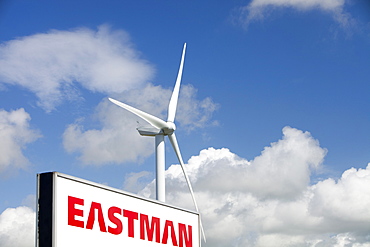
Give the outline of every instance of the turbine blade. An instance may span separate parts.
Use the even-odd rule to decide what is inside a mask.
[[[197,212],[199,213],[199,211],[195,198],[191,183],[186,171],[185,168],[183,160],[181,154],[178,144],[177,139],[175,135],[175,133],[173,133],[169,135],[168,136],[174,150],[179,161],[186,180],[188,187],[192,197],[193,202]],[[206,242],[206,239],[202,223],[201,219],[200,221],[200,225],[202,234],[205,242]]]
[[[108,98],[111,102],[129,111],[134,114],[143,119],[149,123],[153,126],[159,129],[166,128],[168,128],[168,124],[164,121],[152,115],[137,109],[133,107],[116,100],[111,98]]]
[[[169,104],[168,111],[168,117],[167,122],[174,122],[175,117],[176,113],[178,99],[180,86],[182,76],[184,61],[185,54],[186,48],[186,43],[184,43],[183,51],[179,69],[175,85]]]

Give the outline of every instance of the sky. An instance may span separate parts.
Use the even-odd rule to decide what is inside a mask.
[[[108,101],[110,96],[166,120],[169,99],[175,82],[183,44],[188,43],[176,120],[176,134],[201,213],[207,241],[202,246],[244,246],[248,247],[307,246],[370,247],[370,61],[370,3],[365,0],[252,0],[206,1],[160,0],[156,1],[80,0],[48,1],[2,0],[0,4],[0,247],[30,247],[35,245],[36,174],[44,172],[56,171],[110,186],[155,199],[154,138],[140,136],[135,128],[144,122]],[[166,203],[194,210],[187,186],[170,143],[166,141]]]

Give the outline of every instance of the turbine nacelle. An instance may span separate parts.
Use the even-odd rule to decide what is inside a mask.
[[[140,126],[142,127],[138,127],[137,129],[140,135],[145,136],[155,136],[161,134],[163,134],[163,131],[160,129],[156,128],[152,126]]]
[[[165,135],[171,135],[176,129],[176,125],[172,122],[167,122],[166,125],[168,126],[163,127],[160,129],[150,125],[151,126],[141,126],[137,128],[138,131],[140,135],[144,136],[148,136]]]

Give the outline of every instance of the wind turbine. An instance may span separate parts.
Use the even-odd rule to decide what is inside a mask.
[[[199,211],[191,184],[189,178],[185,169],[184,164],[177,140],[175,133],[176,127],[174,122],[176,113],[180,86],[182,76],[186,46],[185,42],[183,49],[179,70],[173,92],[169,103],[167,121],[165,121],[148,113],[142,111],[133,107],[111,98],[108,98],[111,102],[127,110],[148,122],[152,126],[136,128],[141,135],[146,136],[155,136],[156,164],[156,188],[157,192],[156,197],[157,200],[165,202],[165,151],[164,136],[168,136],[173,148],[180,163],[183,172],[197,212],[199,213]],[[200,221],[201,230],[205,242],[206,240],[202,224]]]

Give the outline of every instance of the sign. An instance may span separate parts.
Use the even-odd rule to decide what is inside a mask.
[[[56,172],[38,174],[38,208],[37,247],[43,247],[108,246],[112,247],[133,246],[158,246],[200,247],[199,223],[199,213],[179,208],[157,201],[144,198],[113,188]]]

